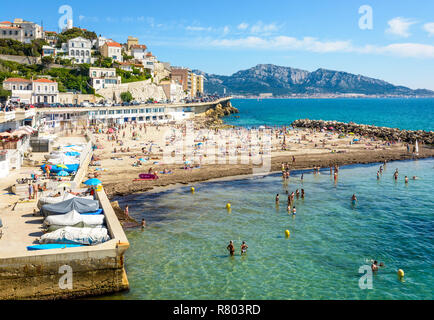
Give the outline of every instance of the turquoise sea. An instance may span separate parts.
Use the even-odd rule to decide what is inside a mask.
[[[380,180],[375,179],[379,164],[342,167],[336,185],[327,169],[318,175],[305,171],[303,183],[300,179],[301,172],[292,172],[289,183],[284,183],[278,174],[231,181],[201,183],[195,185],[196,192],[192,194],[189,186],[156,194],[133,195],[119,199],[122,206],[128,203],[133,216],[138,219],[145,218],[148,225],[145,230],[137,229],[126,231],[131,244],[126,256],[126,268],[131,288],[129,292],[108,297],[119,299],[432,299],[434,283],[433,273],[434,257],[434,159],[388,163]],[[386,266],[373,275],[373,289],[359,289],[360,266],[369,265],[372,259],[384,262]],[[302,188],[306,191],[306,199],[296,201],[297,213],[295,217],[287,213],[285,192]],[[235,241],[236,257],[229,257],[226,248],[230,239]],[[239,248],[242,241],[246,241],[249,248],[246,256],[240,256]],[[400,281],[396,273],[399,268],[405,270],[405,279]],[[397,167],[401,175],[396,183],[391,176]],[[404,175],[420,177],[405,185]],[[354,192],[359,198],[355,206],[349,201]],[[280,193],[280,205],[276,207],[274,197]],[[232,204],[231,213],[224,207],[228,202]],[[290,237],[286,238],[284,232],[290,229]]]
[[[240,110],[240,114],[236,114],[225,118],[225,122],[234,125],[242,126],[279,125],[288,125],[293,121],[298,119],[333,120],[348,122],[352,121],[356,123],[373,125],[412,130],[419,130],[434,131],[434,98],[402,99],[395,98],[381,99],[373,99],[362,98],[358,99],[260,99],[232,99],[232,105]]]
[[[301,172],[292,172],[289,183],[284,183],[278,174],[229,181],[207,182],[194,185],[196,192],[192,194],[189,186],[153,194],[138,194],[116,199],[122,207],[129,203],[130,213],[138,220],[144,218],[148,223],[144,231],[139,228],[126,231],[131,245],[126,255],[126,269],[131,289],[127,292],[105,297],[105,299],[433,299],[434,275],[434,159],[388,163],[381,179],[377,182],[376,173],[380,164],[349,166],[342,167],[336,185],[327,169],[318,175],[306,170],[303,182],[299,179]],[[240,109],[239,118],[227,117],[226,122],[243,126],[286,125],[299,118],[348,121],[409,129],[434,130],[434,99],[353,99],[271,100],[233,100],[233,105]],[[373,258],[387,265],[372,276],[373,288],[363,290],[359,288],[360,267],[370,265]],[[302,188],[306,191],[306,199],[296,201],[297,213],[295,217],[287,213],[286,192]],[[229,257],[226,247],[232,239],[237,250],[235,257]],[[240,256],[240,244],[246,240],[249,248],[246,256]],[[405,271],[404,281],[399,280],[396,273],[399,268]],[[405,185],[404,175],[420,177]],[[399,179],[396,183],[392,177],[395,168],[399,169]],[[354,206],[350,200],[353,193],[357,195],[358,201]],[[280,205],[276,207],[274,199],[280,193]],[[224,206],[229,202],[232,206],[230,213]],[[285,238],[285,230],[290,230],[290,238]]]

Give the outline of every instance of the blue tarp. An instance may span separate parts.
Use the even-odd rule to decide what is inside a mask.
[[[51,165],[51,167],[50,172],[54,173],[58,173],[63,170],[69,173],[76,172],[78,171],[79,165],[80,164],[68,164],[64,166],[68,167],[66,168],[68,169],[60,168],[56,165]],[[41,166],[41,169],[45,172],[46,172],[45,169],[46,165],[45,164]]]
[[[80,153],[78,152],[65,152],[65,155],[68,156],[80,156]]]

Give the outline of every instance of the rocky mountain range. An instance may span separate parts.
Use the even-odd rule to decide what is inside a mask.
[[[284,96],[294,94],[303,94],[307,95],[320,94],[355,94],[378,95],[426,96],[434,96],[434,91],[423,89],[413,90],[403,86],[396,86],[385,81],[345,72],[321,69],[312,72],[288,67],[278,66],[270,64],[260,64],[252,68],[239,71],[230,76],[225,76],[205,73],[199,70],[193,70],[195,73],[204,75],[205,79],[204,83],[205,91],[211,94],[216,93],[223,94],[225,88],[227,94],[240,95],[258,95],[262,93],[271,93],[275,96]]]

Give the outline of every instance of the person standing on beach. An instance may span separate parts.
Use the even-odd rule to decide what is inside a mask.
[[[244,242],[246,241],[243,241],[241,247],[241,255],[246,254],[248,247],[246,243]]]
[[[228,252],[229,251],[231,256],[235,256],[234,255],[235,250],[234,247],[232,239],[227,247]]]
[[[33,194],[33,186],[30,182],[28,186],[29,200],[32,198]]]
[[[127,204],[125,207],[125,208],[124,212],[127,217],[129,217],[129,208]]]

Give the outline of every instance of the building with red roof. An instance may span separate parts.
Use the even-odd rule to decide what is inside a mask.
[[[123,62],[122,49],[122,45],[116,42],[111,40],[112,41],[107,41],[100,49],[101,55],[105,57],[109,57],[113,59],[113,61],[119,62]]]

